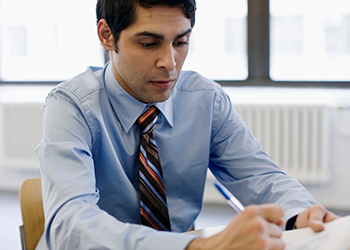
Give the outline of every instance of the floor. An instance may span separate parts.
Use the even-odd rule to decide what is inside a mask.
[[[0,192],[0,249],[13,250],[17,250],[21,249],[20,236],[19,231],[19,227],[22,223],[18,193],[14,192]]]
[[[18,193],[14,192],[8,192],[0,191],[0,249],[13,250],[17,250],[21,249],[19,227],[22,223]],[[197,220],[195,225],[196,229],[219,226],[228,224],[235,214],[231,207],[227,205],[220,205],[204,204],[202,211]],[[349,215],[350,211],[332,211],[341,216]]]

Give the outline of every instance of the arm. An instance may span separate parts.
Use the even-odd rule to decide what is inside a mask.
[[[40,160],[42,171],[43,193],[44,206],[46,226],[45,233],[46,242],[49,249],[163,249],[164,245],[169,245],[168,249],[183,249],[194,236],[169,233],[162,233],[146,227],[122,222],[99,208],[97,204],[100,195],[95,183],[95,169],[93,157],[93,130],[88,124],[83,106],[76,96],[64,90],[58,90],[50,95],[47,100],[44,117],[44,136],[36,151]]]
[[[311,206],[317,203],[310,194],[298,181],[284,173],[268,156],[262,149],[260,144],[253,136],[233,107],[228,97],[223,93],[217,95],[215,101],[212,142],[211,161],[210,169],[218,180],[223,184],[245,205],[271,203],[276,203],[282,206],[285,211],[284,218],[285,221]]]

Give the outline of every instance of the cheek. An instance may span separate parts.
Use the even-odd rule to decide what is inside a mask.
[[[118,68],[119,68],[121,72],[120,73],[124,79],[125,80],[133,80],[131,79],[138,81],[143,78],[144,72],[147,72],[147,66],[149,63],[145,57],[133,52],[121,54],[120,55],[118,62]]]
[[[152,56],[145,53],[143,54],[138,53],[134,53],[130,55],[129,62],[129,66],[131,66],[135,71],[138,75],[145,73],[150,72],[152,67],[154,66],[154,62]]]
[[[180,69],[181,69],[184,62],[187,56],[188,52],[188,50],[184,50],[186,51],[182,51],[177,54],[176,63],[177,68]]]

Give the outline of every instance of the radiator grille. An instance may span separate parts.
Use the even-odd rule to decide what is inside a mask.
[[[282,103],[264,104],[234,104],[236,109],[251,130],[253,134],[259,141],[263,148],[276,163],[288,174],[296,178],[304,184],[323,184],[329,181],[330,177],[329,172],[329,146],[330,116],[331,114],[329,106],[322,104],[290,104]]]
[[[34,151],[35,148],[38,144],[42,137],[43,108],[44,104],[41,102],[6,102],[0,104],[0,119],[1,123],[0,128],[1,137],[0,160],[1,167],[5,168],[25,170],[39,169],[39,163]]]

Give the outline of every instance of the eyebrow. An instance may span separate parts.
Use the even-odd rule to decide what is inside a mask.
[[[160,40],[164,40],[164,36],[159,34],[154,33],[146,31],[142,31],[144,32],[140,32],[135,35],[138,36],[146,36],[154,38]],[[192,32],[192,28],[189,28],[189,29],[182,33],[176,36],[174,40],[176,40]]]

